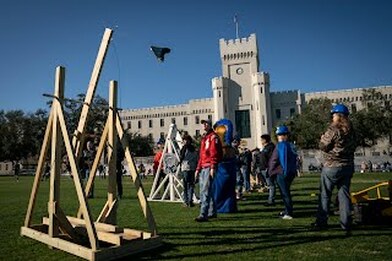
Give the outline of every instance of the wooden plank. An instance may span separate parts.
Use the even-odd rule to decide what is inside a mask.
[[[103,231],[117,233],[123,232],[123,228],[121,228],[115,225],[97,222],[94,223],[97,231]],[[84,225],[84,227],[86,223],[85,220],[69,216],[67,216],[68,220],[74,225]]]
[[[40,232],[34,229],[26,227],[21,227],[21,235],[31,238],[53,247],[64,251],[80,257],[89,260],[94,260],[95,255],[94,251],[86,247],[67,241],[60,238],[51,238],[48,234]]]
[[[77,161],[80,157],[83,146],[84,140],[84,133],[86,126],[88,115],[89,109],[94,97],[95,92],[99,79],[107,52],[109,44],[111,40],[113,30],[106,28],[102,39],[96,59],[91,76],[87,91],[83,105],[77,129],[76,128],[75,135],[72,141],[73,148],[75,148],[76,157]]]
[[[75,159],[71,145],[68,135],[67,130],[65,123],[63,111],[61,106],[57,107],[58,112],[58,116],[61,129],[63,135],[64,143],[71,168],[71,171],[79,202],[82,209],[83,217],[86,221],[86,226],[92,250],[96,250],[99,248],[99,244],[96,231],[92,221],[90,212],[82,186],[78,172],[78,169],[76,164]]]
[[[108,212],[109,208],[109,201],[107,200],[98,217],[96,221],[97,222],[103,222],[101,223],[105,222],[106,213]]]
[[[110,81],[109,92],[109,111],[108,120],[109,124],[108,135],[108,156],[109,160],[108,183],[108,198],[109,206],[112,206],[116,198],[117,186],[116,176],[117,176],[116,164],[117,158],[117,143],[116,120],[117,98],[117,81]],[[116,224],[116,213],[113,213],[110,215],[110,220],[105,217],[105,223],[109,223]],[[107,214],[106,213],[106,217],[109,217]]]
[[[115,231],[115,232],[97,229],[97,235],[99,240],[102,241],[113,244],[118,245],[122,244],[123,234],[122,232],[119,233]],[[80,220],[83,222],[71,223],[75,226],[81,226],[85,227],[85,223],[84,220]],[[43,224],[48,225],[49,223],[49,218],[45,217],[43,217],[42,222],[43,220]],[[77,240],[73,241],[76,243],[81,243],[80,238],[81,237],[77,236]],[[114,230],[116,229],[112,229],[110,230]],[[72,224],[71,227],[73,228]],[[103,224],[106,225],[108,224]]]
[[[81,243],[81,239],[74,229],[74,228],[67,218],[66,216],[60,207],[58,206],[56,209],[56,217],[62,230],[66,233],[73,239],[75,243]]]
[[[36,196],[38,191],[45,161],[49,146],[50,139],[52,130],[53,116],[54,112],[53,108],[51,108],[46,129],[45,132],[44,138],[41,149],[37,167],[35,175],[32,189],[26,214],[24,225],[25,227],[29,227],[31,224],[31,220],[36,200]]]
[[[64,96],[65,67],[58,66],[56,69],[55,84],[55,89],[54,96],[58,98],[53,99],[52,105],[55,111],[52,127],[51,152],[50,182],[50,187],[48,208],[49,218],[50,219],[49,226],[49,237],[56,237],[59,233],[59,225],[56,218],[55,219],[56,204],[59,204],[60,196],[60,179],[61,163],[62,143],[60,127],[59,126],[57,114],[58,112],[57,108],[61,107],[60,100],[63,100]]]
[[[128,143],[124,137],[124,132],[119,115],[116,113],[117,120],[116,124],[116,128],[123,147],[125,151],[125,156],[129,169],[133,182],[136,188],[138,199],[144,215],[147,220],[148,225],[152,235],[155,236],[157,235],[157,229],[155,221],[150,207],[146,198],[140,177],[137,173],[136,166],[132,157]]]

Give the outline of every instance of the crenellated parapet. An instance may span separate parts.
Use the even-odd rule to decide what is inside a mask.
[[[251,34],[249,37],[245,38],[232,39],[230,40],[220,39],[219,43],[220,45],[220,53],[222,61],[245,60],[251,58],[257,58],[258,52],[257,43],[255,34]]]

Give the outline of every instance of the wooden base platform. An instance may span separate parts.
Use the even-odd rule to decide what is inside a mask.
[[[90,248],[87,239],[86,244],[75,243],[65,234],[60,234],[59,237],[50,237],[47,232],[48,230],[49,219],[46,217],[43,218],[43,224],[33,225],[31,227],[21,226],[21,235],[34,239],[50,246],[64,251],[88,260],[94,261],[105,260],[114,260],[134,254],[156,248],[162,245],[161,239],[157,236],[151,236],[151,233],[125,228],[121,228],[117,226],[104,223],[94,223],[97,233],[100,247],[96,251]],[[82,238],[86,232],[84,220],[73,217],[67,217],[67,218],[75,229],[79,232]]]

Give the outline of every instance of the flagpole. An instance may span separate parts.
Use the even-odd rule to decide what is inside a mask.
[[[235,28],[236,30],[236,38],[239,39],[239,26],[237,16],[236,14],[234,17]]]

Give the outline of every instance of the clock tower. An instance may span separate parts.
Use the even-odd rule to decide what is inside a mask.
[[[251,34],[248,38],[244,38],[231,40],[220,39],[220,54],[222,66],[222,77],[217,77],[212,79],[212,84],[214,104],[214,110],[215,120],[226,118],[231,120],[235,127],[235,134],[238,134],[242,140],[242,145],[251,149],[257,147],[261,148],[260,136],[271,131],[272,127],[271,120],[271,112],[269,86],[269,74],[264,72],[259,72],[259,59],[257,42],[255,34]]]

